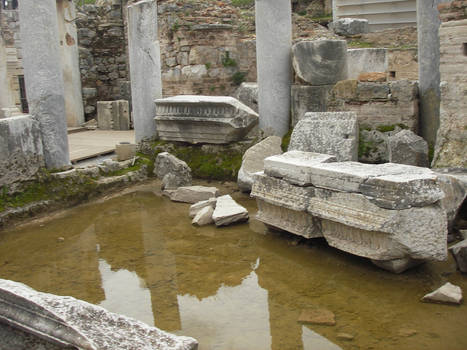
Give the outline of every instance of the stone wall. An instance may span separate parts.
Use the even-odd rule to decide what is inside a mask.
[[[219,6],[202,2],[198,3],[182,3],[171,1],[159,1],[159,33],[161,48],[163,91],[163,96],[170,96],[180,94],[230,95],[242,81],[256,81],[256,54],[255,41],[241,36],[232,23],[238,19],[238,10],[230,5]]]
[[[433,167],[460,167],[467,168],[467,101],[465,93],[467,89],[467,72],[465,68],[467,64],[467,0],[462,0],[438,5],[442,22],[439,32],[440,44],[441,101],[440,122],[437,137]]]
[[[124,0],[118,0],[106,3],[99,6],[93,5],[84,5],[78,9],[77,21],[81,77],[84,107],[87,120],[96,116],[96,102],[102,100],[113,100],[122,99],[129,100],[129,79],[123,13]]]

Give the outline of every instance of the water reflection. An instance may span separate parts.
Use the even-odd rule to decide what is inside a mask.
[[[403,275],[392,275],[379,270],[364,261],[319,244],[296,246],[283,236],[266,233],[264,226],[253,219],[247,224],[218,229],[213,226],[198,228],[192,226],[187,216],[188,206],[146,192],[131,194],[96,205],[75,209],[66,216],[41,226],[0,233],[0,277],[20,281],[36,289],[61,295],[70,295],[105,307],[111,311],[128,315],[165,330],[195,337],[200,341],[200,350],[256,350],[260,349],[283,350],[336,350],[349,347],[337,338],[338,331],[355,335],[352,348],[399,349],[440,349],[444,343],[442,339],[452,339],[450,350],[467,349],[467,340],[464,335],[467,319],[464,308],[449,308],[418,303],[421,291],[431,288],[431,279],[423,270]],[[307,327],[297,322],[301,310],[314,306],[326,308],[334,312],[338,323],[336,327]],[[401,328],[414,328],[419,332],[415,337],[401,339],[397,334]],[[239,201],[254,215],[256,205],[246,197],[238,197]],[[467,289],[465,280],[450,280]]]
[[[102,280],[102,288],[104,289],[105,299],[99,305],[112,312],[119,313],[138,319],[154,327],[154,316],[152,311],[150,291],[144,286],[144,282],[138,277],[136,273],[121,269],[115,272],[111,271],[111,267],[104,259],[99,259],[99,269]]]

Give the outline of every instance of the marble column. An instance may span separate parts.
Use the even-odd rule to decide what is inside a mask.
[[[157,16],[157,2],[153,0],[143,0],[128,6],[128,36],[129,54],[133,120],[136,142],[146,139],[150,139],[157,136],[155,120],[154,119],[156,114],[155,99],[162,98],[162,90],[160,56],[160,49],[158,39]]]
[[[58,169],[70,164],[69,157],[63,78],[59,44],[56,0],[21,0],[19,3],[20,29],[26,90],[30,113],[40,124],[45,162],[48,169]]]
[[[0,34],[0,108],[9,108],[15,106],[14,100],[11,89],[10,83],[10,79],[8,75],[7,62],[7,56],[5,47],[5,43],[3,38]]]
[[[256,0],[256,41],[257,53],[258,99],[260,120],[259,124],[260,128],[267,135],[283,136],[288,132],[290,120],[290,110],[292,70],[291,59],[292,33],[291,2],[283,0]]]
[[[417,0],[417,18],[418,40],[419,81],[420,107],[420,135],[428,142],[429,146],[433,147],[436,140],[436,134],[439,127],[440,103],[440,69],[439,71],[440,57],[439,30],[440,25],[439,12],[437,8],[438,4],[447,0]]]
[[[61,53],[65,94],[65,104],[67,120],[67,125],[70,127],[80,126],[84,121],[84,110],[82,97],[81,80],[79,61],[78,41],[76,25],[74,20],[76,19],[76,13],[73,1],[65,0],[57,0],[57,10],[59,33],[59,41]]]

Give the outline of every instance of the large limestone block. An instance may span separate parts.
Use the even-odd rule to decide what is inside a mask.
[[[235,202],[230,195],[225,195],[217,198],[216,207],[212,215],[212,218],[217,226],[222,226],[229,225],[234,223],[246,221],[249,217],[247,209]]]
[[[67,296],[59,296],[38,292],[20,283],[6,280],[0,280],[0,316],[3,320],[0,324],[0,334],[4,335],[2,342],[3,348],[40,349],[68,349],[73,348],[91,350],[130,349],[193,350],[197,349],[197,341],[192,338],[173,335],[128,317],[112,313],[101,307]],[[19,331],[13,333],[10,327]],[[22,338],[17,339],[20,333]]]
[[[352,36],[352,35],[368,33],[369,31],[369,23],[367,19],[351,18],[339,18],[329,24],[329,28],[335,33],[339,35],[348,36]]]
[[[323,237],[321,226],[321,220],[304,211],[297,211],[277,205],[271,204],[258,198],[257,200],[258,211],[256,215],[256,219],[262,222],[268,227],[285,231],[308,238],[312,238]]]
[[[411,165],[425,167],[429,167],[428,154],[428,143],[421,137],[409,130],[402,130],[396,134],[388,137],[389,162],[395,163]]]
[[[223,144],[240,140],[245,137],[250,130],[258,123],[258,114],[248,107],[234,98],[226,96],[205,96],[183,95],[156,100],[157,114],[155,118],[157,126],[157,131],[161,140],[187,142],[195,144],[200,143],[206,143]]]
[[[435,169],[437,176],[437,182],[445,196],[441,201],[441,204],[447,213],[449,231],[451,232],[460,209],[467,197],[467,169]]]
[[[302,187],[294,186],[284,180],[268,176],[262,173],[255,174],[255,181],[252,188],[251,196],[257,199],[258,211],[256,218],[267,225],[308,238],[322,237],[320,219],[306,212],[310,200],[314,195],[315,188],[311,187]]]
[[[311,85],[329,85],[334,84],[339,81],[347,79],[348,72],[347,69],[347,44],[345,40],[318,40],[314,41],[303,41],[299,42],[292,47],[292,61],[295,72],[301,80]]]
[[[280,155],[268,157],[264,161],[264,173],[270,176],[285,179],[288,183],[303,186],[309,186],[313,184],[311,180],[311,172],[309,167],[316,164],[333,162],[337,161],[336,157],[329,155],[317,153],[297,151],[290,151]]]
[[[172,189],[184,186],[190,186],[192,182],[191,170],[187,164],[183,161],[174,156],[167,152],[162,152],[157,155],[154,168],[154,173],[157,177],[163,181],[163,189]]]
[[[388,72],[388,53],[386,48],[361,48],[359,49],[350,49],[347,51],[348,59],[348,79],[358,79],[362,73]]]
[[[292,85],[291,92],[291,99],[292,127],[294,127],[298,122],[304,118],[307,112],[324,112],[328,110],[328,105],[329,95],[334,85],[311,86],[301,85]]]
[[[39,122],[35,120],[29,115],[23,115],[2,119],[0,119],[0,155],[0,184],[8,186],[16,182],[31,180],[37,173],[40,168],[45,166],[43,150],[43,146]]]
[[[282,141],[280,137],[276,136],[270,136],[251,147],[245,152],[242,158],[242,164],[238,173],[237,183],[241,191],[245,192],[249,192],[254,181],[253,174],[264,170],[264,159],[270,156],[282,153],[281,144]]]
[[[330,244],[339,249],[358,255],[377,260],[389,260],[399,258],[410,257],[414,259],[445,260],[447,256],[446,240],[447,236],[447,223],[445,210],[438,204],[423,207],[400,210],[394,210],[381,208],[374,204],[366,197],[357,193],[338,192],[322,189],[315,189],[315,195],[309,202],[308,213],[330,222],[323,223],[323,234]],[[353,228],[348,232],[337,223]]]
[[[339,161],[354,160],[358,160],[358,126],[356,113],[350,112],[313,112],[306,114],[304,119],[297,123],[292,134],[288,150],[295,150],[335,155]]]
[[[218,196],[218,190],[216,187],[194,186],[186,186],[184,187],[180,187],[175,190],[169,192],[170,198],[172,201],[190,203],[195,203],[213,198]]]

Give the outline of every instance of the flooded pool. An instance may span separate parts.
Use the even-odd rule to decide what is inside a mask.
[[[367,261],[335,250],[320,240],[307,242],[299,241],[293,236],[267,231],[264,225],[253,219],[249,223],[219,229],[212,226],[200,228],[193,227],[187,214],[189,205],[172,202],[149,191],[141,190],[102,202],[83,206],[68,211],[55,219],[0,233],[0,277],[22,282],[40,291],[73,296],[102,306],[111,311],[128,315],[170,332],[195,337],[200,343],[200,350],[264,350],[397,349],[467,349],[467,307],[438,305],[418,302],[421,297],[447,281],[458,285],[467,292],[467,278],[458,273],[452,260],[442,264],[427,264],[402,275],[395,275],[376,268]],[[336,326],[305,325],[297,321],[302,309],[324,308],[333,312],[336,318]],[[233,197],[248,209],[253,218],[256,209],[255,202],[244,195],[238,194]],[[343,339],[342,332],[353,336],[353,340]]]

